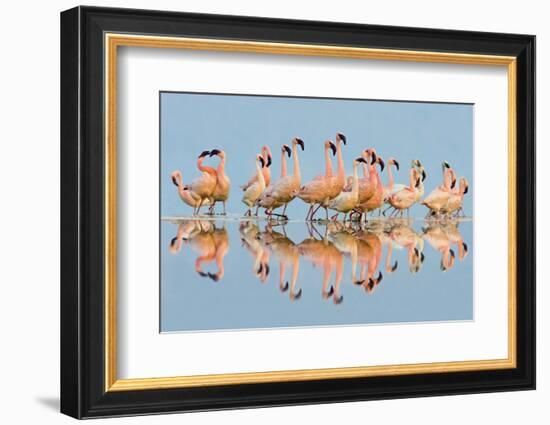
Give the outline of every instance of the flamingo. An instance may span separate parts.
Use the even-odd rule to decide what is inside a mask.
[[[195,178],[190,184],[184,187],[185,190],[190,190],[196,194],[199,198],[199,203],[194,213],[195,215],[199,213],[201,208],[207,200],[211,205],[214,203],[213,194],[217,184],[217,174],[215,168],[204,166],[202,163],[206,156],[210,155],[210,151],[203,151],[198,158],[197,162],[197,166],[202,173],[200,177]]]
[[[356,209],[361,213],[367,213],[381,207],[384,203],[383,194],[383,184],[380,175],[376,169],[375,164],[380,165],[380,172],[382,172],[385,166],[383,159],[377,155],[375,150],[371,148],[364,151],[363,154],[364,157],[372,157],[372,160],[369,166],[370,178],[376,183],[374,194],[365,202],[361,204],[358,204]]]
[[[243,203],[249,207],[245,215],[251,216],[251,209],[255,204],[257,200],[265,189],[265,182],[263,174],[262,169],[265,165],[263,157],[261,155],[257,155],[256,160],[256,168],[258,180],[253,184],[247,188],[243,195],[242,200]]]
[[[451,195],[451,192],[454,187],[456,180],[454,171],[451,167],[448,162],[444,161],[442,164],[443,178],[443,184],[434,189],[422,202],[421,204],[426,206],[430,210],[427,215],[428,216],[432,214],[435,215],[439,214],[440,210],[445,207]]]
[[[389,204],[394,208],[396,213],[400,212],[402,216],[404,209],[408,212],[410,207],[416,202],[417,196],[417,189],[420,183],[420,178],[418,170],[415,168],[410,168],[409,179],[410,181],[409,186],[391,194],[388,200]]]
[[[417,169],[421,178],[419,184],[417,188],[417,195],[415,201],[416,202],[418,202],[423,195],[424,197],[424,182],[427,176],[424,166],[421,164],[420,160],[416,159],[411,162],[411,166]]]
[[[375,174],[371,173],[371,171],[368,165],[371,156],[372,156],[372,160],[371,164],[375,162],[375,158],[373,155],[366,154],[363,151],[363,156],[368,162],[362,163],[363,173],[363,177],[359,179],[358,194],[358,204],[364,203],[373,196],[377,186],[376,181]],[[343,190],[346,191],[351,191],[352,181],[353,183],[353,176],[348,176],[346,184]]]
[[[275,198],[268,196],[271,192],[273,188],[273,183],[266,188],[260,197],[257,202],[257,206],[260,207],[265,208],[268,215],[279,215],[273,213],[273,210],[282,206],[283,204],[275,200]],[[282,179],[287,176],[287,166],[285,153],[290,159],[292,151],[288,145],[284,144],[281,148],[281,168],[280,177],[278,181]]]
[[[270,190],[266,192],[265,196],[274,199],[274,204],[283,204],[283,210],[281,216],[286,219],[287,218],[285,214],[287,206],[295,197],[300,189],[301,181],[301,177],[297,146],[299,145],[303,151],[304,149],[304,143],[300,138],[296,137],[292,140],[293,170],[293,175],[288,175],[279,179],[271,188]]]
[[[271,176],[270,167],[272,163],[272,156],[270,148],[267,146],[263,146],[261,150],[261,154],[263,158],[266,165],[262,170],[266,187],[270,185],[271,181]],[[257,173],[254,172],[248,181],[248,182],[240,186],[244,191],[258,180]]]
[[[332,175],[328,183],[329,187],[328,198],[324,200],[322,204],[319,204],[317,208],[311,213],[311,220],[320,207],[324,207],[327,221],[328,219],[328,208],[330,201],[338,196],[342,191],[346,182],[344,163],[342,152],[342,144],[347,145],[347,138],[343,133],[339,132],[336,135],[337,160],[338,166],[336,175]]]
[[[337,153],[337,148],[331,140],[327,140],[324,144],[325,166],[325,174],[316,177],[301,188],[297,195],[301,199],[306,203],[311,205],[306,216],[306,221],[312,219],[311,214],[315,205],[318,204],[322,204],[328,201],[330,195],[329,190],[330,190],[329,185],[333,173],[330,155],[330,150],[332,150],[333,155]]]
[[[351,192],[341,192],[338,196],[331,200],[328,207],[338,212],[333,216],[333,220],[336,220],[340,212],[344,212],[344,221],[346,221],[347,214],[355,208],[357,204],[358,200],[358,183],[357,166],[359,162],[366,163],[365,159],[363,157],[359,157],[354,160],[353,167],[353,181],[352,188]]]
[[[405,186],[401,184],[395,185],[394,178],[391,165],[395,166],[397,171],[399,171],[399,163],[395,158],[391,157],[387,162],[388,178],[388,185],[383,187],[383,194],[384,202],[387,203],[389,197],[393,193],[404,188]]]
[[[442,213],[449,215],[455,212],[459,214],[462,209],[464,195],[468,193],[468,189],[469,187],[467,179],[462,176],[459,181],[459,187],[454,189],[451,194],[445,206],[441,210]]]
[[[178,189],[178,193],[182,201],[194,209],[198,207],[200,203],[200,197],[195,193],[193,191],[184,189],[184,186],[182,180],[182,176],[181,172],[176,170],[177,171],[172,172],[170,176],[173,183]],[[206,206],[210,205],[209,199],[206,199],[202,204]]]
[[[215,149],[210,152],[209,156],[217,155],[221,159],[216,170],[217,183],[213,194],[214,204],[212,204],[210,208],[210,212],[213,213],[216,202],[223,202],[223,215],[226,215],[226,202],[229,196],[230,188],[230,180],[225,171],[226,153],[222,150]]]

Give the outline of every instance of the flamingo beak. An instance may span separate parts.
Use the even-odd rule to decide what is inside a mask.
[[[395,272],[397,270],[398,266],[398,262],[397,259],[391,269],[392,272]]]
[[[385,164],[381,157],[378,157],[377,160],[377,161],[379,164],[382,172],[384,170],[385,166]]]
[[[284,146],[283,144],[283,148],[286,152],[289,158],[291,157],[291,152],[292,152],[289,146],[285,144]]]
[[[330,147],[332,151],[333,155],[334,156],[335,156],[337,152],[337,148],[335,144],[331,141],[328,143],[330,143]]]
[[[171,177],[171,179],[174,185],[178,187],[179,187],[178,183],[175,177]]]
[[[422,169],[422,181],[424,181],[426,179],[427,175],[424,169]]]
[[[337,135],[338,137],[343,143],[345,146],[347,143],[347,139],[345,135],[341,133],[338,133]]]
[[[393,159],[393,164],[394,164],[397,170],[399,170],[399,166],[400,168],[398,161],[394,160]]]
[[[421,180],[420,178],[417,178],[415,186],[415,188],[418,188],[420,184]]]
[[[371,156],[372,154],[371,165],[372,165],[377,162],[377,156],[374,152],[370,152]]]
[[[372,292],[373,288],[374,288],[375,284],[374,280],[371,278],[369,278],[368,283],[365,289],[368,291],[366,292]]]
[[[364,163],[368,163],[367,162],[364,158],[361,157],[359,157],[355,159],[355,161]]]
[[[264,168],[265,164],[265,162],[263,158],[261,157],[259,157],[258,160],[259,160],[261,164],[261,168]]]
[[[177,240],[177,237],[175,237],[171,240],[170,245],[172,248],[175,244]]]
[[[200,158],[210,155],[210,151],[203,151],[199,156],[198,158]]]
[[[305,146],[303,140],[299,138],[296,138],[297,145],[298,144],[299,144],[302,150],[303,152],[305,148]]]
[[[210,273],[207,274],[210,279],[211,279],[215,282],[216,282],[220,279],[219,278],[216,274]]]
[[[468,252],[468,247],[466,243],[464,242],[462,243],[465,254],[469,253]]]
[[[272,163],[272,158],[271,154],[268,154],[267,159],[267,167],[270,167]]]
[[[211,157],[215,155],[217,155],[221,153],[221,151],[217,149],[215,149],[211,151],[209,155]]]
[[[442,165],[443,165],[444,168],[451,168],[449,163],[446,161],[444,161]]]
[[[456,178],[454,178],[451,185],[451,189],[455,189],[454,188],[456,184]]]
[[[464,189],[464,190],[463,194],[467,194],[469,189],[468,185],[466,185]]]

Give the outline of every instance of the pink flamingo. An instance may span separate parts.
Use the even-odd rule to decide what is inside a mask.
[[[306,216],[306,221],[311,219],[311,214],[316,203],[317,204],[321,204],[327,201],[330,195],[329,190],[329,184],[333,174],[330,154],[330,150],[332,150],[333,155],[337,153],[337,148],[331,140],[327,140],[324,144],[325,166],[325,174],[316,177],[311,181],[302,186],[297,196],[306,203],[311,205]]]
[[[342,150],[342,145],[347,145],[347,138],[342,132],[336,133],[337,161],[337,174],[332,176],[329,182],[329,187],[328,198],[323,201],[312,214],[310,219],[313,219],[313,217],[319,208],[322,207],[325,209],[325,217],[328,221],[328,208],[330,201],[339,195],[342,191],[344,187],[346,178]]]
[[[448,162],[444,161],[442,164],[443,176],[443,184],[434,189],[422,202],[421,204],[425,206],[429,209],[427,216],[433,215],[437,215],[440,213],[441,209],[445,207],[450,197],[452,190],[455,185],[456,179],[454,171],[451,167]]]
[[[260,197],[257,202],[257,206],[260,207],[265,208],[267,215],[279,215],[274,213],[273,214],[273,210],[282,206],[284,204],[274,200],[276,199],[267,195],[271,193],[273,186],[273,181],[272,184],[267,187],[266,188]],[[290,158],[292,151],[288,145],[284,144],[281,148],[281,166],[280,177],[278,181],[282,179],[287,176],[287,166],[285,154]]]
[[[200,212],[200,208],[204,205],[207,199],[212,206],[214,202],[213,194],[217,184],[217,174],[215,169],[211,167],[205,166],[202,163],[205,157],[209,155],[210,151],[203,151],[198,158],[197,162],[197,166],[202,173],[200,177],[195,178],[192,182],[184,187],[185,190],[190,190],[196,194],[199,198],[199,204],[193,214],[197,214]]]
[[[300,138],[296,137],[292,140],[293,170],[293,175],[288,175],[280,179],[273,185],[269,191],[266,191],[266,197],[274,198],[275,202],[283,205],[283,210],[281,216],[286,219],[287,218],[285,214],[287,206],[296,196],[300,188],[301,182],[301,177],[297,146],[299,145],[303,151],[304,149],[304,143]]]
[[[346,221],[347,214],[351,211],[357,206],[358,200],[359,183],[358,182],[357,165],[361,162],[366,163],[365,159],[363,157],[359,157],[354,160],[353,167],[353,179],[352,188],[351,192],[341,192],[338,196],[331,200],[328,207],[338,212],[333,216],[333,220],[336,220],[340,212],[344,213],[344,221]]]
[[[391,165],[395,166],[397,171],[399,171],[399,162],[393,157],[388,160],[387,164],[388,176],[388,185],[384,186],[383,195],[384,200],[386,203],[389,197],[394,191],[402,189],[405,185],[395,185],[394,178]]]
[[[371,180],[375,182],[376,186],[375,187],[374,194],[365,202],[358,205],[356,209],[361,215],[364,213],[366,218],[367,213],[381,207],[384,203],[383,194],[383,184],[380,175],[376,169],[375,164],[380,165],[380,172],[382,172],[385,166],[383,159],[377,155],[375,149],[371,148],[364,151],[362,157],[373,158],[369,165],[369,171]]]
[[[258,178],[256,182],[247,188],[244,193],[242,198],[242,202],[247,205],[248,209],[245,214],[246,215],[251,216],[251,208],[253,207],[265,188],[265,181],[263,176],[262,169],[265,165],[263,157],[261,155],[257,155],[256,160],[256,169]]]
[[[226,215],[226,202],[229,196],[230,188],[230,180],[225,171],[226,153],[222,150],[215,149],[210,152],[209,156],[217,155],[220,159],[218,166],[215,171],[216,171],[217,182],[216,187],[213,194],[214,204],[212,204],[209,211],[213,213],[216,202],[223,202],[223,215]]]
[[[459,187],[454,189],[451,194],[447,203],[441,210],[442,213],[449,215],[454,212],[458,215],[462,211],[463,201],[464,195],[468,193],[469,185],[465,177],[461,177],[459,181]]]
[[[266,186],[269,186],[271,182],[271,176],[270,167],[272,163],[272,156],[270,148],[267,146],[263,146],[261,150],[261,154],[263,158],[266,165],[262,170],[263,175]],[[257,174],[255,172],[246,183],[240,186],[244,191],[258,180]]]
[[[178,193],[182,201],[194,209],[196,209],[200,204],[201,198],[196,194],[190,190],[184,189],[184,185],[182,181],[182,175],[180,171],[173,171],[170,176],[173,183],[178,189]],[[203,205],[210,205],[209,199],[206,199],[203,203]]]
[[[402,216],[404,209],[408,212],[410,207],[416,202],[417,189],[420,183],[420,177],[417,168],[411,168],[410,170],[409,177],[410,181],[409,186],[402,189],[390,195],[388,202],[395,210],[395,213],[400,212]]]

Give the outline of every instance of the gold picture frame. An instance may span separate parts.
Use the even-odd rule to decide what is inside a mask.
[[[105,294],[105,391],[128,391],[243,384],[385,376],[425,373],[458,372],[516,368],[516,195],[516,57],[509,56],[366,48],[325,46],[306,44],[268,43],[264,42],[136,35],[105,33],[105,67],[106,83],[105,87],[106,111],[105,145],[106,159],[105,202],[106,207],[105,218]],[[363,60],[383,60],[495,66],[506,67],[508,75],[508,207],[509,240],[508,263],[508,358],[502,359],[355,367],[260,372],[168,377],[156,377],[136,379],[117,379],[116,368],[116,211],[116,139],[117,53],[119,47],[139,47],[268,54],[336,57]]]

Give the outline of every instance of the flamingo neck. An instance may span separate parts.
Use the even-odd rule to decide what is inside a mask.
[[[184,190],[184,186],[182,180],[182,176],[180,172],[178,171],[175,177],[176,178],[178,191],[179,194],[182,199],[186,197],[187,193],[188,192]]]
[[[414,190],[415,188],[416,183],[415,172],[413,168],[411,168],[410,173],[410,178],[409,176],[410,182],[410,187],[409,185],[410,190]]]
[[[371,164],[369,164],[369,176],[370,180],[374,183],[375,187],[375,189],[378,189],[378,174],[376,170],[375,165]]]
[[[202,172],[206,172],[212,174],[216,174],[216,170],[214,168],[207,166],[205,166],[201,163],[203,163],[205,157],[202,157],[198,159],[197,164],[198,169]]]
[[[338,163],[338,177],[343,180],[345,179],[345,174],[344,163],[342,153],[342,146],[341,148],[342,142],[338,141],[337,147]]]
[[[446,169],[444,175],[444,181],[443,183],[444,189],[448,191],[451,190],[452,178],[452,173],[451,169]]]
[[[225,177],[225,160],[226,159],[222,158],[216,170],[219,177]]]
[[[326,163],[325,169],[325,173],[326,177],[328,177],[332,176],[333,171],[332,169],[332,165],[330,155],[330,146],[326,146],[325,149],[325,165]]]
[[[256,167],[257,171],[258,181],[260,183],[260,187],[263,188],[265,188],[265,180],[263,175],[262,170],[257,161],[256,163]]]
[[[358,181],[357,164],[358,163],[354,162],[353,169],[353,177],[352,192],[351,192],[353,197],[359,196],[358,195]]]
[[[287,173],[287,166],[285,154],[285,151],[283,151],[281,155],[281,178],[284,177],[286,177]]]
[[[393,189],[394,183],[394,178],[390,163],[389,162],[387,167],[388,169],[388,179],[389,177],[388,183],[388,187],[390,190]]]
[[[293,157],[294,155],[293,162],[293,166],[294,178],[298,180],[299,182],[301,179],[300,169],[299,162],[297,145],[296,142],[293,146]]]
[[[370,179],[369,172],[367,164],[363,163],[362,164],[363,174],[364,178],[365,178],[369,177]]]

